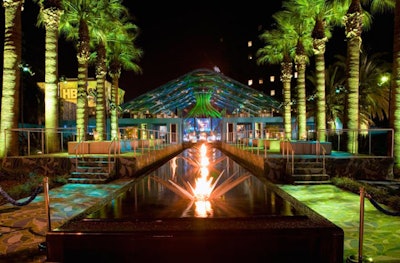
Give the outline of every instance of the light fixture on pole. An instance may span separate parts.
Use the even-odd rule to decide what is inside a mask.
[[[35,72],[32,71],[30,65],[28,64],[22,63],[17,66],[19,67],[21,71],[20,80],[20,115],[21,127],[24,128],[24,123],[23,108],[24,102],[23,97],[24,99],[23,88],[23,74],[25,73],[29,73],[31,77],[35,75]]]

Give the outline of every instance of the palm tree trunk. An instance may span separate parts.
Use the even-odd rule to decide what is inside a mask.
[[[88,27],[85,21],[81,19],[79,29],[79,39],[77,47],[78,53],[77,52],[78,70],[78,76],[77,99],[77,108],[76,112],[77,116],[76,119],[77,139],[78,141],[85,140],[87,135],[88,113],[88,107],[87,94],[88,80],[87,82],[88,74],[88,63],[90,51],[89,44],[90,39],[89,34]]]
[[[87,129],[88,117],[87,109],[88,105],[87,98],[87,81],[88,71],[87,62],[85,63],[79,62],[78,58],[78,76],[77,99],[76,122],[77,136],[77,141],[86,140]]]
[[[106,72],[105,53],[106,51],[104,45],[100,44],[98,48],[98,55],[96,69],[96,99],[96,130],[99,135],[99,140],[104,140],[106,137],[106,132],[105,125],[106,121],[105,114],[106,103],[105,98],[105,86],[106,78],[107,70]]]
[[[394,18],[394,30],[393,53],[393,64],[391,90],[391,104],[390,115],[391,125],[394,129],[394,149],[395,167],[400,169],[400,1],[397,0],[395,9]]]
[[[317,90],[316,95],[317,103],[316,124],[317,136],[317,140],[323,142],[326,140],[326,109],[325,86],[325,60],[323,52],[320,52],[315,55],[316,80]]]
[[[305,62],[302,62],[298,64],[297,65],[298,76],[297,81],[297,105],[298,113],[297,111],[298,125],[298,139],[303,140],[307,138],[306,116],[306,101],[305,80],[305,71],[306,67]]]
[[[363,18],[360,0],[352,0],[352,1],[345,18],[345,22],[347,43],[347,102],[346,100],[347,108],[347,128],[349,129],[347,139],[347,151],[354,154],[358,154],[358,144],[359,122],[359,91],[360,51],[362,27],[362,18]]]
[[[0,138],[0,157],[6,156],[6,154],[17,155],[19,154],[18,134],[15,132],[11,132],[9,129],[18,128],[19,96],[20,92],[20,74],[21,74],[19,66],[21,62],[21,9],[23,2],[22,0],[8,1],[3,0],[3,4],[5,11],[5,26],[3,60],[3,82],[1,107]]]
[[[47,152],[52,153],[60,151],[60,139],[57,130],[59,126],[59,105],[58,72],[58,29],[60,14],[59,9],[55,10],[51,8],[43,10],[46,31],[45,40],[45,117],[46,139]]]
[[[285,56],[284,60],[281,64],[281,80],[283,84],[284,96],[284,116],[283,114],[284,125],[285,139],[289,139],[290,140],[292,136],[291,135],[292,130],[291,127],[291,89],[292,67],[292,63],[287,61],[289,61],[290,60],[288,56]]]
[[[119,78],[114,75],[114,77],[112,77],[112,85],[111,100],[113,105],[110,108],[110,114],[111,138],[112,139],[118,140],[119,136],[118,117],[119,98],[118,89],[119,89],[118,84],[118,82]]]
[[[101,141],[105,139],[106,137],[106,129],[105,125],[106,121],[105,112],[105,83],[106,79],[105,74],[104,75],[98,76],[96,78],[97,83],[96,84],[97,97],[96,98],[96,131],[97,131],[99,135],[98,139]]]
[[[291,139],[291,95],[291,91],[290,93],[291,86],[290,82],[286,82],[283,82],[284,96],[284,123],[285,139]]]
[[[348,119],[347,122],[348,134],[347,147],[347,151],[354,154],[358,154],[358,140],[359,118],[359,85],[360,47],[360,40],[357,36],[348,40],[348,52],[347,50],[348,58],[348,72],[347,85],[348,89],[347,100],[347,108],[348,110],[347,115]]]

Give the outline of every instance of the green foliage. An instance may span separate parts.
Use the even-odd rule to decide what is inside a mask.
[[[384,188],[361,182],[345,177],[333,177],[331,180],[334,185],[342,189],[358,194],[360,193],[360,188],[363,187],[368,194],[376,201],[387,206],[396,211],[400,211],[400,190],[396,189],[398,190],[388,188]]]
[[[38,187],[44,187],[44,178],[45,176],[32,173],[27,174],[22,172],[17,169],[10,171],[11,170],[6,171],[3,167],[0,173],[0,185],[5,192],[11,197],[16,200],[27,197],[31,196]],[[62,186],[67,183],[69,175],[68,174],[64,175],[60,175],[54,176],[49,178],[49,189]]]

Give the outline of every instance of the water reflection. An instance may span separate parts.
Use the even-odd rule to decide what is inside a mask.
[[[203,146],[199,145],[185,151],[154,171],[138,179],[132,186],[130,190],[119,196],[96,212],[88,216],[88,218],[114,219],[119,218],[123,219],[146,218],[154,219],[161,218],[174,218],[189,217],[212,218],[276,216],[288,216],[299,215],[289,202],[282,198],[258,179],[217,149],[212,147],[203,148]]]

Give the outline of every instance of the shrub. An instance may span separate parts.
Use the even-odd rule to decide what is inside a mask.
[[[358,194],[360,193],[360,188],[363,187],[368,194],[377,202],[387,206],[392,209],[396,211],[400,211],[400,199],[399,190],[396,190],[388,188],[383,188],[380,186],[376,186],[355,180],[345,177],[334,177],[330,179],[334,185],[342,189]]]

